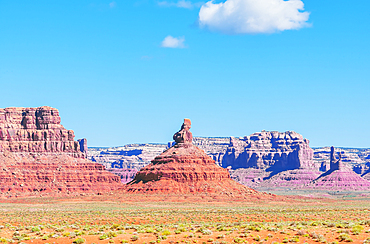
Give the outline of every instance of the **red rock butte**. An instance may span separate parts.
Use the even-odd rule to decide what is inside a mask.
[[[330,170],[329,170],[321,175],[305,188],[311,188],[317,190],[342,191],[367,191],[370,187],[370,182],[354,172],[350,168],[346,168],[344,164],[343,166],[341,153],[340,152],[338,161],[335,156],[335,151],[334,147],[331,147],[330,158]]]
[[[0,109],[0,152],[7,152],[23,153],[27,152],[32,153],[62,153],[77,158],[86,158],[87,146],[84,139],[78,141],[74,141],[74,134],[73,130],[67,130],[60,124],[61,120],[58,109],[44,106],[43,107],[33,108],[21,108],[19,107]]]
[[[205,193],[212,193],[230,195],[242,195],[246,197],[257,196],[266,196],[266,193],[261,193],[240,184],[231,179],[228,170],[216,165],[214,160],[209,157],[205,152],[192,144],[192,133],[188,130],[192,127],[189,119],[185,119],[180,131],[174,134],[173,139],[177,143],[158,156],[148,165],[140,170],[132,181],[127,184],[123,189],[126,192],[137,193],[141,192],[148,193],[178,193],[182,194]]]
[[[86,159],[87,147],[87,142],[85,138],[74,142],[74,131],[65,129],[60,123],[61,121],[58,110],[54,108],[44,106],[36,108],[10,108],[0,109],[0,190],[1,194],[52,192],[57,193],[90,192],[99,192],[108,191],[116,189],[121,185],[119,177],[107,172],[103,166],[97,163],[94,163]]]

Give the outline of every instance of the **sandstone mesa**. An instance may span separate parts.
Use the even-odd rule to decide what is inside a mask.
[[[48,192],[58,193],[105,192],[121,188],[122,184],[130,182],[124,189],[128,192],[191,193],[203,192],[229,194],[261,194],[249,188],[265,191],[279,189],[338,191],[368,191],[370,185],[370,149],[340,149],[339,158],[336,158],[334,148],[310,148],[308,139],[293,131],[282,132],[272,131],[262,131],[245,137],[215,138],[193,137],[190,131],[191,121],[186,118],[181,128],[173,137],[175,143],[161,144],[132,144],[115,148],[87,148],[87,139],[74,140],[74,131],[65,129],[61,124],[61,119],[57,109],[45,106],[36,108],[10,108],[0,109],[0,191],[2,195]],[[248,187],[243,188],[236,181]]]
[[[192,144],[192,133],[190,132],[191,124],[190,119],[185,119],[180,131],[174,134],[173,138],[176,143],[154,159],[150,164],[142,168],[136,175],[134,179],[123,188],[124,191],[130,193],[181,193],[179,194],[205,193],[222,195],[243,196],[247,198],[254,197],[272,197],[265,193],[261,193],[240,184],[231,179],[228,170],[216,165],[214,160],[208,156],[205,152]]]
[[[193,137],[193,143],[216,161],[217,164],[230,169],[231,178],[251,188],[263,191],[278,190],[291,190],[295,189],[302,190],[345,191],[368,191],[365,186],[370,175],[370,149],[340,149],[343,167],[351,173],[340,173],[341,177],[337,179],[347,184],[335,184],[331,187],[326,188],[316,184],[311,184],[319,177],[330,169],[330,161],[331,149],[327,147],[311,149],[309,145],[309,141],[296,132],[290,131],[284,132],[270,131],[263,131],[247,136],[238,138],[232,137],[227,138],[215,137]],[[121,172],[122,182],[127,182],[132,175],[125,173],[125,169],[138,170],[149,164],[151,160],[173,144],[168,142],[168,145],[160,144],[131,144],[120,147],[104,149],[95,148],[89,149],[89,158],[105,165],[113,171]],[[349,183],[356,180],[362,184]],[[339,173],[332,168],[335,174]],[[351,174],[355,172],[360,175]]]
[[[110,191],[116,189],[121,185],[119,177],[106,171],[104,166],[90,161],[86,159],[87,149],[87,143],[86,139],[74,141],[74,131],[65,129],[60,123],[61,121],[58,110],[54,108],[44,106],[36,108],[10,108],[0,109],[0,193],[7,195],[16,195],[20,193],[34,194],[45,193],[66,193],[97,192]]]

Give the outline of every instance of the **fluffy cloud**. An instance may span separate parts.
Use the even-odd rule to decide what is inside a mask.
[[[169,48],[185,48],[184,41],[185,43],[185,38],[183,37],[176,38],[169,35],[170,36],[165,37],[161,44],[162,47]]]
[[[293,29],[297,29],[310,25],[307,23],[310,13],[304,11],[304,3],[300,0],[226,0],[226,2],[220,3],[213,3],[213,1],[209,1],[202,6],[199,13],[199,25],[214,31],[219,31],[230,34],[249,33],[269,33]]]
[[[191,1],[181,0],[177,2],[169,2],[165,1],[159,2],[158,3],[159,6],[172,7],[184,8],[188,9],[192,9],[194,7],[200,7],[205,2],[201,2],[193,3]]]

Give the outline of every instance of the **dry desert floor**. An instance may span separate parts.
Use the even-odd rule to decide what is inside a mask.
[[[120,195],[111,194],[102,196],[46,197],[20,198],[2,199],[0,205],[0,243],[116,243],[152,244],[157,243],[206,244],[247,243],[370,243],[370,201],[366,199],[341,200],[288,197],[284,200],[270,201],[247,201],[233,201],[229,199],[224,201],[202,198],[182,197],[161,195],[157,197],[142,195]]]

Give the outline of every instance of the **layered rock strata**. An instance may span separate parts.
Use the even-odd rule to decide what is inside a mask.
[[[106,166],[107,169],[111,168],[118,169],[134,169],[139,170],[143,167],[147,165],[157,156],[167,149],[167,144],[154,144],[148,143],[146,144],[130,144],[123,146],[119,147],[103,148],[89,148],[88,153],[88,158],[94,162],[97,162]]]
[[[225,138],[193,137],[193,144],[199,148],[204,150],[206,154],[215,160],[217,164],[231,169],[230,172],[231,177],[238,182],[255,189],[262,190],[304,189],[307,185],[312,190],[312,182],[325,172],[330,170],[331,147],[316,148],[312,149],[309,146],[308,141],[296,132],[263,132],[253,134],[248,137],[234,138]],[[138,170],[147,165],[158,155],[166,149],[166,144],[131,144],[123,147],[102,149],[91,149],[90,155],[94,154],[92,158],[106,163],[108,167],[121,168],[122,172],[120,176],[126,179],[133,176],[124,170],[126,168]],[[363,179],[370,180],[370,149],[342,148],[338,149],[341,153],[342,171],[353,171],[362,176]],[[339,166],[332,165],[333,169]],[[332,164],[337,162],[332,160]]]
[[[370,149],[343,148],[337,148],[337,150],[340,150],[343,165],[350,168],[358,174],[363,175],[370,167]],[[314,162],[318,165],[320,165],[320,171],[324,172],[330,169],[330,163],[331,147],[323,147],[321,148],[314,148]]]
[[[76,158],[66,155],[41,155],[32,157],[7,152],[0,155],[0,193],[5,194],[17,194],[61,193],[102,193],[117,189],[122,185],[119,177],[105,170],[104,166],[81,158]]]
[[[296,132],[288,131],[283,133],[275,131],[262,131],[243,138],[230,138],[230,145],[226,151],[222,161],[223,167],[231,167],[233,170],[232,177],[236,179],[243,184],[256,189],[285,188],[295,188],[299,186],[307,184],[318,177],[320,173],[317,166],[313,161],[313,151],[309,146],[309,141]]]
[[[125,184],[129,182],[134,178],[138,171],[136,169],[118,168],[110,168],[106,170],[120,177],[121,181],[121,183]]]
[[[288,131],[283,133],[275,131],[262,131],[243,138],[230,138],[230,144],[222,161],[222,166],[226,167],[230,166],[234,169],[241,168],[246,168],[267,169],[270,171],[279,171],[301,168],[312,168],[316,165],[313,164],[313,151],[309,146],[309,141],[305,139],[299,134],[293,131]]]
[[[191,126],[190,120],[185,119],[180,131],[174,134],[174,139],[176,144],[155,158],[150,165],[143,168],[138,172],[133,181],[132,181],[123,189],[128,192],[149,192],[172,193],[205,193],[230,194],[243,194],[250,195],[261,194],[232,180],[227,170],[215,164],[215,161],[208,156],[205,152],[192,144],[192,135],[189,130]]]
[[[0,109],[0,152],[27,153],[42,153],[46,154],[61,153],[67,154],[76,158],[86,158],[87,150],[86,140],[74,141],[74,134],[73,130],[67,130],[60,124],[61,120],[58,109],[45,106],[44,107],[32,108],[18,108],[14,107],[10,108]]]
[[[269,190],[267,189],[274,190],[287,190],[300,189],[310,184],[321,175],[321,172],[314,170],[310,169],[306,169],[300,168],[301,169],[289,170],[280,172],[272,176],[267,178],[258,185],[258,187],[264,189]]]
[[[263,181],[270,176],[271,172],[267,172],[263,169],[247,168],[238,168],[240,169],[233,170],[231,169],[229,170],[231,178],[236,181],[242,184],[252,188],[254,189],[258,189]]]
[[[370,182],[363,178],[359,175],[352,171],[350,168],[343,165],[342,160],[341,153],[339,153],[339,158],[336,160],[334,147],[331,147],[330,160],[330,170],[329,170],[321,175],[316,179],[308,186],[305,188],[311,188],[317,190],[340,191],[368,191],[370,188]]]
[[[99,148],[88,148],[88,158],[94,162],[98,162],[104,165],[108,168],[122,168],[135,169],[139,170],[150,163],[158,155],[168,148],[166,144],[146,143],[148,144],[129,144],[121,147]],[[231,137],[193,137],[193,144],[206,152],[206,154],[215,160],[216,164],[222,165],[222,161],[225,154],[230,145]],[[363,175],[369,171],[370,167],[370,149],[340,148],[342,156],[342,162],[358,174]],[[322,172],[327,172],[330,168],[330,147],[322,147],[318,148],[313,148],[313,169],[317,169]],[[232,173],[238,173],[240,170],[233,170]],[[246,168],[238,168],[242,170]],[[265,169],[260,170],[265,171]]]
[[[218,165],[222,165],[225,168],[240,169],[242,170],[233,170],[232,174],[244,184],[255,187],[255,182],[259,182],[275,173],[290,169],[305,168],[313,168],[316,172],[319,167],[312,160],[313,151],[309,146],[308,140],[303,138],[300,134],[293,132],[287,132],[283,133],[262,131],[243,138],[223,138],[219,137],[211,138],[193,137],[193,144],[206,152],[206,154],[214,159]],[[93,149],[89,153],[92,160],[105,164],[109,167],[116,168],[132,168],[139,169],[149,164],[151,160],[165,149],[165,144],[131,144],[123,147],[103,149]],[[239,174],[245,168],[250,168],[257,169],[252,176],[247,175],[243,173]],[[169,146],[174,145],[171,142]],[[258,176],[257,171],[261,173]]]
[[[86,159],[87,147],[87,142],[85,138],[78,141],[74,141],[74,132],[71,130],[67,130],[60,124],[61,120],[57,109],[49,107],[40,107],[38,108],[12,108],[0,109],[0,192],[4,194],[33,193],[47,192],[52,193],[102,192],[116,189],[122,185],[119,177],[106,171],[104,166],[90,161]]]
[[[229,147],[230,143],[230,138],[228,137],[193,137],[193,144],[199,148],[205,151],[208,156],[209,156],[214,160],[215,160],[216,164],[222,166],[222,161],[228,147]]]

